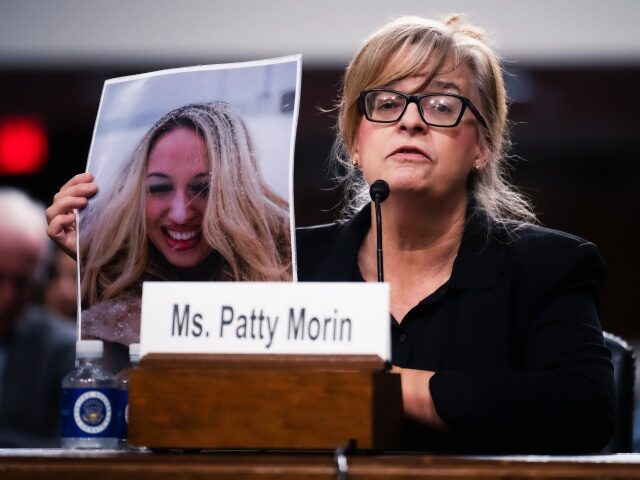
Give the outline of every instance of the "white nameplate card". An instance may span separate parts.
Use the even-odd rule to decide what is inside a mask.
[[[145,282],[143,286],[140,346],[142,356],[148,353],[279,354],[322,354],[377,355],[384,360],[390,360],[391,349],[388,284],[370,283],[303,283],[281,282]]]

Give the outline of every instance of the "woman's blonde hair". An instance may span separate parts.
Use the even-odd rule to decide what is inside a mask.
[[[211,103],[187,105],[167,113],[148,131],[135,150],[132,159],[124,169],[114,190],[113,199],[91,218],[85,218],[81,226],[82,280],[82,298],[90,304],[116,296],[131,288],[137,288],[146,274],[156,278],[159,270],[151,261],[145,219],[147,161],[152,148],[161,136],[178,127],[190,128],[200,135],[207,147],[210,172],[210,187],[202,227],[204,240],[223,258],[219,272],[211,272],[211,277],[237,281],[290,280],[292,276],[288,204],[267,185],[262,177],[250,135],[240,114],[230,104],[218,101]]]
[[[357,100],[362,90],[387,86],[404,79],[424,73],[424,68],[427,64],[430,70],[422,86],[426,86],[446,62],[452,61],[455,68],[463,63],[471,73],[471,81],[479,100],[478,108],[487,122],[487,128],[478,125],[481,140],[489,153],[486,165],[471,174],[469,181],[469,195],[475,202],[476,208],[484,212],[493,221],[499,224],[518,224],[535,222],[536,218],[529,201],[512,187],[507,180],[507,150],[510,145],[507,124],[507,101],[500,57],[486,42],[484,33],[481,29],[462,22],[461,15],[451,15],[443,22],[412,16],[399,18],[376,31],[367,39],[346,70],[338,106],[338,133],[333,154],[341,169],[337,179],[344,184],[346,201],[342,214],[348,218],[369,202],[368,187],[360,169],[353,166],[349,157],[353,151],[357,129],[363,115],[358,111]]]

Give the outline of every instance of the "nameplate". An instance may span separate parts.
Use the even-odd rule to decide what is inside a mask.
[[[389,290],[387,284],[363,283],[224,282],[145,282],[143,286],[140,346],[142,356],[148,353],[279,354],[374,354],[385,360],[390,360],[390,339]]]

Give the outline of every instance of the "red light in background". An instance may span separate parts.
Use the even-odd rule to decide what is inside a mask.
[[[43,124],[40,120],[30,117],[19,117],[6,117],[0,120],[0,175],[16,175],[33,174],[39,172],[46,162],[48,151],[48,144],[46,132]]]

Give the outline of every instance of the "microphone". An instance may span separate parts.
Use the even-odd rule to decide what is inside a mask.
[[[379,179],[372,183],[369,191],[371,198],[374,202],[375,207],[376,217],[377,261],[378,282],[384,282],[382,243],[382,230],[381,209],[380,204],[387,199],[390,193],[390,189],[388,183],[383,180]]]

